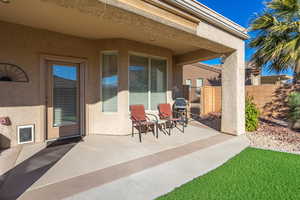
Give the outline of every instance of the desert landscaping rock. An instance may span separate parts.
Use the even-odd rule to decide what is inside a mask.
[[[250,141],[252,147],[265,149],[285,152],[292,153],[300,154],[300,132],[293,131],[289,128],[289,124],[287,121],[278,119],[270,118],[261,118],[259,127],[258,131],[245,133]],[[204,125],[214,129],[220,131],[221,119],[221,113],[212,113],[204,117],[195,119]]]
[[[268,120],[262,119],[260,123],[260,127],[257,131],[253,132],[247,132],[246,134],[250,141],[252,147],[272,150],[285,152],[294,153],[300,154],[300,133],[292,130],[288,128],[288,124],[284,121],[279,120],[269,119]]]

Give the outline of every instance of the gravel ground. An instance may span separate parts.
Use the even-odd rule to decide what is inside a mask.
[[[274,119],[270,118],[270,119],[260,119],[260,125],[258,130],[254,132],[247,132],[246,134],[250,141],[252,147],[271,150],[286,152],[300,154],[300,133],[292,130],[288,128],[288,124],[286,121]],[[221,120],[221,113],[213,113],[201,118],[195,118],[193,119],[203,124],[216,130],[220,130]]]
[[[262,119],[260,123],[260,128],[255,132],[247,132],[247,135],[251,143],[252,147],[272,150],[285,152],[294,153],[300,154],[300,133],[290,130],[287,123],[283,121],[272,119]]]

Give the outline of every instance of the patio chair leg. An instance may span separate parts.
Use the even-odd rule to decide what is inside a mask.
[[[132,124],[132,137],[134,137],[134,126]]]
[[[155,138],[155,125],[152,125],[152,129],[151,127],[153,135]]]
[[[140,142],[142,142],[141,133],[141,126],[139,126],[139,138]]]
[[[156,137],[158,140],[158,130],[159,132],[158,128],[159,130],[158,125],[160,124],[156,124]]]

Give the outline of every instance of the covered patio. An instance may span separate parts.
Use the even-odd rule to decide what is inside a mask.
[[[175,2],[134,0],[128,1],[115,1],[95,0],[87,1],[29,0],[25,1],[16,1],[0,2],[0,38],[1,44],[0,67],[5,69],[9,67],[17,66],[29,80],[25,82],[13,82],[19,77],[12,68],[10,75],[4,74],[2,78],[9,81],[0,81],[1,90],[0,117],[8,117],[12,125],[0,133],[10,141],[9,147],[16,146],[22,143],[18,135],[18,127],[31,126],[34,132],[29,141],[35,143],[75,136],[102,135],[125,135],[130,132],[129,105],[142,103],[148,111],[155,113],[158,103],[173,103],[175,97],[182,95],[182,65],[222,57],[224,62],[222,90],[222,132],[237,135],[244,134],[244,40],[248,37],[245,29],[194,0]],[[74,92],[60,92],[70,89]],[[66,104],[64,99],[69,99]]]
[[[30,145],[24,146],[18,150],[14,166],[5,174],[7,178],[0,190],[1,199],[46,199],[61,199],[74,196],[80,199],[84,198],[89,199],[99,198],[108,199],[140,199],[142,194],[144,199],[150,199],[163,194],[186,182],[219,166],[248,146],[248,140],[243,136],[237,137],[221,134],[214,130],[203,127],[198,122],[193,122],[186,130],[184,134],[178,130],[173,132],[172,136],[161,134],[158,140],[150,133],[145,136],[142,145],[137,137],[125,136],[105,136],[95,135],[86,137],[83,141],[70,142],[69,144],[51,145],[47,147],[43,144]],[[137,179],[137,183],[145,186],[144,194],[137,188],[126,181],[129,177],[137,176],[142,173],[149,174],[149,180]],[[112,192],[110,187],[122,192]],[[177,179],[173,178],[175,172]]]
[[[5,163],[4,175],[0,177],[4,181],[0,193],[4,199],[61,199],[83,194],[86,190],[100,189],[91,193],[103,191],[104,199],[152,199],[189,180],[218,166],[239,152],[249,144],[243,135],[245,131],[244,119],[244,41],[248,36],[245,29],[219,14],[194,0],[177,1],[139,0],[76,0],[72,1],[58,0],[36,0],[12,1],[0,1],[0,70],[0,105],[0,115],[1,119],[0,136],[8,141],[7,151],[0,155],[1,163]],[[170,136],[161,134],[157,140],[151,133],[143,137],[143,143],[138,142],[138,137],[129,137],[131,126],[129,106],[139,104],[144,106],[147,112],[157,114],[157,105],[163,103],[173,104],[175,98],[182,95],[182,65],[221,57],[224,62],[222,73],[222,130],[226,135],[194,124],[187,127],[184,134],[175,129]],[[74,137],[80,140],[66,144],[60,144],[61,139],[69,139]],[[168,174],[166,181],[156,185],[163,174]],[[142,175],[133,181],[128,179],[136,175]],[[145,182],[143,189],[134,187]],[[25,78],[23,82],[19,80],[19,73]],[[128,187],[136,188],[127,192]],[[141,194],[134,193],[137,189]],[[85,197],[73,197],[81,199]]]

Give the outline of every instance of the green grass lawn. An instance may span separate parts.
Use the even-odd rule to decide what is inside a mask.
[[[300,155],[296,155],[284,153],[248,148],[219,168],[180,187],[168,194],[157,199],[160,200],[210,200],[214,199],[223,200],[235,200],[239,199],[244,200],[268,200],[272,199],[285,200],[300,200]]]

